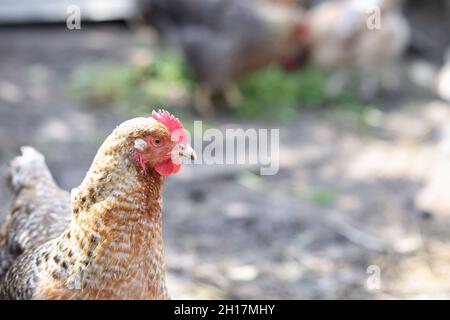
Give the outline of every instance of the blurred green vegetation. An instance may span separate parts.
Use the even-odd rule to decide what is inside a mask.
[[[131,63],[121,64],[110,62],[105,62],[93,64],[86,64],[80,67],[72,76],[68,91],[71,96],[86,99],[94,105],[114,105],[126,112],[132,114],[148,113],[149,105],[156,106],[169,106],[177,103],[177,99],[182,100],[187,94],[193,82],[179,56],[169,53],[160,55],[147,66],[139,66]]]
[[[299,109],[344,109],[350,111],[362,111],[365,106],[359,98],[351,91],[344,91],[334,95],[328,94],[325,90],[327,80],[330,75],[329,71],[310,66],[294,72],[286,72],[278,66],[270,66],[247,77],[239,82],[239,88],[243,97],[235,110],[238,115],[245,118],[274,118],[282,120],[289,120],[297,113]]]
[[[70,95],[88,100],[95,105],[116,105],[120,110],[130,114],[140,114],[148,112],[149,105],[169,107],[186,106],[190,104],[191,97],[195,84],[194,79],[182,59],[174,53],[163,52],[155,57],[147,66],[138,66],[131,63],[121,64],[107,62],[83,65],[73,74],[69,90]],[[242,96],[238,102],[236,108],[230,109],[237,117],[244,119],[263,119],[290,120],[302,109],[331,109],[344,110],[359,113],[366,109],[366,105],[350,90],[333,95],[328,94],[325,90],[326,82],[331,72],[313,67],[307,67],[295,72],[286,72],[277,66],[271,66],[254,73],[240,80],[237,84]]]

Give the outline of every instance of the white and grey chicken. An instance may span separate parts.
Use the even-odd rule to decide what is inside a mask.
[[[310,53],[312,62],[318,66],[332,68],[338,71],[330,79],[328,88],[331,93],[341,91],[348,82],[351,73],[355,69],[362,74],[361,92],[364,96],[371,97],[375,94],[380,86],[393,87],[398,83],[393,77],[392,68],[407,47],[410,37],[410,29],[406,19],[402,13],[399,1],[395,0],[339,0],[320,4],[312,8],[308,16],[311,36],[310,43]]]

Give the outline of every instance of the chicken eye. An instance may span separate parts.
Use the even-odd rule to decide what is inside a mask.
[[[156,146],[160,146],[161,144],[161,140],[158,138],[153,138],[152,143]]]

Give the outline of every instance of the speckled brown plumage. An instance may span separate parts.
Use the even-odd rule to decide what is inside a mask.
[[[72,190],[71,195],[59,189],[53,180],[41,155],[31,148],[23,148],[23,156],[15,158],[11,165],[11,185],[16,194],[10,213],[2,229],[0,258],[5,257],[5,263],[0,265],[0,297],[8,299],[167,299],[163,253],[161,198],[162,186],[165,178],[151,168],[158,161],[148,154],[148,168],[142,168],[133,157],[135,140],[151,136],[163,139],[171,136],[166,126],[151,118],[135,118],[118,126],[101,146],[87,174],[80,186]]]

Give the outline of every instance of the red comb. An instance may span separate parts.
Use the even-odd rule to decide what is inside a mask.
[[[152,118],[153,118],[158,121],[165,125],[169,130],[171,132],[173,132],[178,129],[184,129],[182,124],[181,123],[178,118],[168,112],[168,111],[160,109],[158,112],[154,111],[152,113]]]
[[[177,131],[178,135],[180,135],[180,130],[182,134],[181,142],[185,142],[186,138],[183,125],[182,124],[178,118],[168,112],[168,111],[161,109],[157,111],[159,112],[153,111],[152,112],[152,118],[156,120],[166,126],[171,133],[175,133]]]

